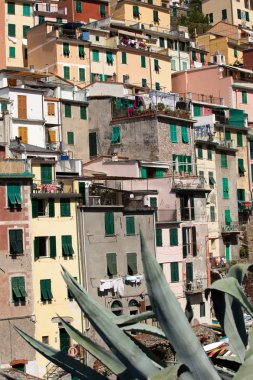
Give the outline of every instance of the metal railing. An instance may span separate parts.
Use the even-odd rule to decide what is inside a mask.
[[[45,193],[74,193],[73,185],[69,183],[65,183],[62,181],[54,181],[47,183],[42,183],[41,181],[35,180],[33,182],[32,191],[34,194]]]
[[[185,293],[199,293],[203,292],[204,288],[203,280],[199,279],[197,279],[192,281],[190,280],[186,280],[184,283],[184,289]]]
[[[240,229],[239,223],[237,222],[232,222],[230,223],[222,223],[221,226],[221,232],[224,233],[239,233]]]

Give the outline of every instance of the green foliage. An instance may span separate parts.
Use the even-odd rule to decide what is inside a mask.
[[[189,9],[187,15],[188,16],[182,15],[178,19],[178,25],[187,26],[189,30],[190,35],[194,37],[195,33],[200,34],[206,32],[209,28],[209,24],[208,17],[203,14],[202,11],[201,0],[197,0],[193,1],[193,0],[190,2]]]

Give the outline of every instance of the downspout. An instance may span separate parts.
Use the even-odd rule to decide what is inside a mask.
[[[152,75],[151,62],[151,58],[149,54],[149,65],[150,77],[150,81],[151,91],[152,89]]]
[[[209,238],[207,234],[205,237],[206,253],[206,261],[207,277],[207,286],[208,288],[211,284],[211,280],[210,263],[209,246]]]
[[[230,0],[231,15],[231,24],[233,25],[234,24],[233,9],[233,0]]]

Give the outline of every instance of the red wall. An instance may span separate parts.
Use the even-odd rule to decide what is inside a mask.
[[[243,58],[244,68],[246,69],[253,70],[253,49],[248,49],[243,52]]]
[[[106,9],[106,17],[110,16],[109,15],[109,9],[108,4],[104,3],[105,2],[94,1],[90,1],[86,0],[82,1],[82,13],[77,13],[76,10],[76,1],[74,0],[67,0],[67,13],[68,21],[75,21],[88,22],[91,20],[89,19],[99,20],[101,19],[100,12],[100,4],[104,4]]]

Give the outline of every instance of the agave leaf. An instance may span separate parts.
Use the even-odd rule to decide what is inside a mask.
[[[106,378],[87,366],[72,358],[62,352],[58,351],[51,347],[45,344],[38,341],[27,334],[15,326],[14,327],[15,329],[36,351],[40,353],[50,361],[63,369],[67,372],[81,379],[86,380],[101,380]]]
[[[16,380],[16,378],[6,373],[0,369],[0,375],[6,379],[9,380]]]
[[[157,336],[163,339],[167,339],[165,334],[164,333],[161,329],[151,325],[149,325],[142,323],[137,323],[137,324],[121,327],[122,330],[127,331],[139,332]]]
[[[179,380],[194,380],[194,378],[188,367],[184,365],[181,365],[179,369],[178,368],[178,372],[177,375]]]
[[[149,297],[152,307],[165,334],[173,346],[180,361],[188,367],[196,380],[210,379],[217,380],[220,378],[209,359],[206,355],[200,343],[191,328],[185,315],[174,294],[169,287],[164,275],[154,256],[148,250],[141,232],[141,245],[142,259]]]
[[[126,316],[120,316],[113,318],[113,322],[119,326],[122,327],[127,325],[131,325],[142,321],[150,318],[154,318],[155,316],[154,312],[152,311],[147,311],[136,315]]]
[[[234,379],[235,380],[252,380],[252,376],[253,360],[253,355],[251,355],[241,366],[238,372],[235,374]]]
[[[178,364],[173,364],[168,367],[165,368],[159,372],[149,377],[149,380],[175,380],[177,377],[178,368],[182,365],[177,363]]]
[[[104,312],[104,308],[91,298],[87,292],[83,289],[80,286],[74,278],[63,268],[63,277],[68,287],[71,291],[76,301],[97,332],[109,347],[117,358],[125,365],[134,378],[138,378],[140,380],[146,380],[148,376],[156,372],[157,368],[152,362],[131,340],[121,329],[112,322],[111,318],[108,318],[108,314]]]
[[[187,298],[187,301],[185,309],[185,314],[189,322],[190,324],[194,316],[193,310],[190,302],[189,298]]]
[[[212,357],[211,359],[214,364],[223,367],[227,368],[234,371],[235,372],[237,372],[241,365],[241,362],[239,358],[237,357],[229,356],[225,357],[223,356],[220,356],[216,357]]]
[[[231,277],[236,278],[240,285],[241,285],[243,280],[246,273],[252,266],[252,264],[236,264],[231,267],[230,268],[228,272],[227,277]]]
[[[72,339],[82,346],[91,354],[97,359],[99,360],[109,369],[121,379],[125,379],[127,380],[131,378],[131,375],[127,371],[126,367],[109,351],[94,342],[86,336],[82,334],[76,329],[68,323],[67,323],[59,316],[60,319],[63,326]]]
[[[252,326],[249,330],[249,347],[246,352],[245,355],[245,359],[248,359],[252,354],[253,356],[253,330]]]

